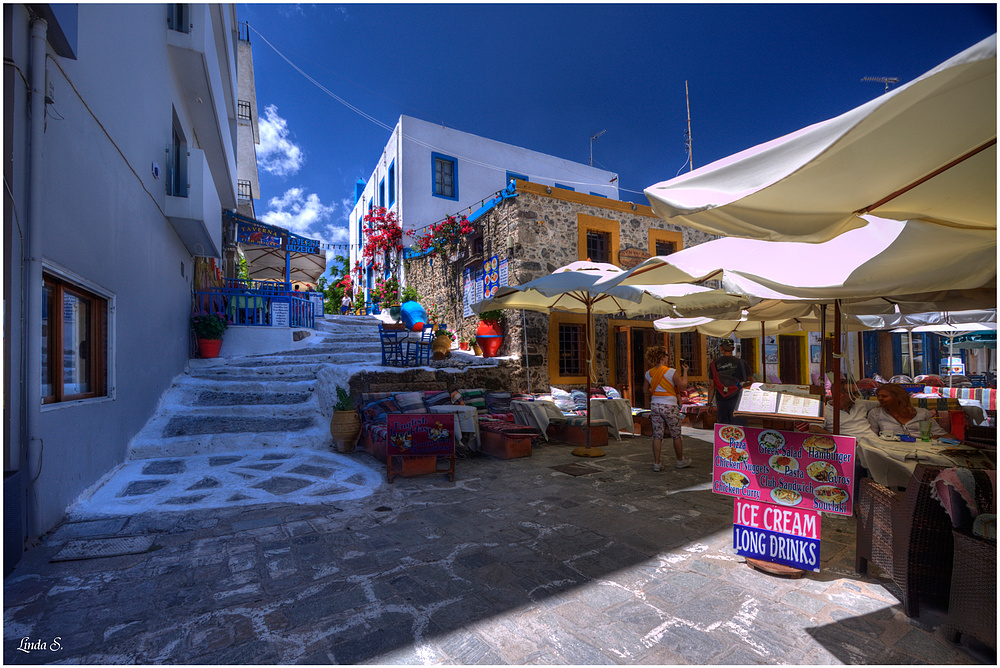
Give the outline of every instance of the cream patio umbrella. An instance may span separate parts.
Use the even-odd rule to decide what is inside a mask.
[[[915,80],[839,116],[754,147],[644,190],[658,216],[713,234],[780,241],[822,242],[865,224],[862,213],[900,220],[921,219],[932,223],[943,239],[952,228],[996,231],[996,38],[995,34],[945,62]]]
[[[577,261],[522,285],[501,287],[494,296],[473,305],[473,311],[479,312],[497,309],[522,309],[545,312],[560,311],[583,313],[587,314],[586,325],[587,357],[586,370],[587,398],[587,447],[574,449],[571,453],[578,456],[603,456],[604,451],[590,446],[590,393],[594,352],[593,345],[593,314],[656,315],[697,315],[702,312],[736,316],[750,304],[746,298],[727,294],[721,290],[692,285],[626,285],[604,287],[607,281],[625,274],[624,270],[610,264],[587,261]]]

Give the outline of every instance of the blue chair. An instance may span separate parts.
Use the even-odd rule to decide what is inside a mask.
[[[383,366],[405,366],[405,360],[403,354],[401,336],[405,334],[405,330],[389,329],[385,329],[383,323],[379,322],[379,329]]]
[[[410,332],[406,344],[406,353],[405,357],[407,366],[425,366],[429,365],[431,357],[431,348],[433,337],[433,329],[428,326],[419,332],[419,338],[415,338],[417,334],[416,332]]]

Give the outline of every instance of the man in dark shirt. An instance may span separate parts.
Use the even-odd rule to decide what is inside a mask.
[[[718,411],[717,422],[721,423],[745,426],[747,421],[743,418],[733,418],[733,412],[738,404],[741,386],[752,379],[752,373],[747,363],[741,358],[735,357],[733,353],[735,346],[733,340],[725,339],[720,344],[721,355],[711,363],[709,369],[710,383],[708,400],[710,405],[714,400]]]

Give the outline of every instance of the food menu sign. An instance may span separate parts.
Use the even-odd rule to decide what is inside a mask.
[[[793,508],[822,511],[850,516],[854,510],[852,497],[855,460],[855,438],[848,437],[773,430],[717,424],[715,428],[715,450],[713,470],[713,489],[716,493]]]

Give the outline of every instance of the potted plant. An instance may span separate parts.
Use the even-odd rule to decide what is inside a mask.
[[[342,453],[349,453],[355,450],[357,441],[360,434],[361,424],[358,413],[348,392],[338,385],[336,389],[337,401],[334,406],[334,411],[330,424],[330,430],[333,441],[333,448]]]
[[[451,347],[456,338],[455,334],[447,329],[446,325],[442,324],[435,332],[435,335],[432,341],[432,350],[434,359],[440,360],[449,356]]]
[[[482,350],[477,342],[476,337],[471,337],[469,341],[469,347],[471,348],[475,355],[482,355]]]
[[[499,310],[492,310],[490,311],[484,311],[479,314],[480,322],[476,330],[476,340],[483,353],[484,357],[494,357],[502,344],[503,338],[503,334],[501,328],[501,324],[503,320],[503,313]]]
[[[192,318],[192,326],[198,339],[199,353],[202,358],[218,358],[221,347],[223,335],[228,326],[228,321],[221,314],[203,312]]]

